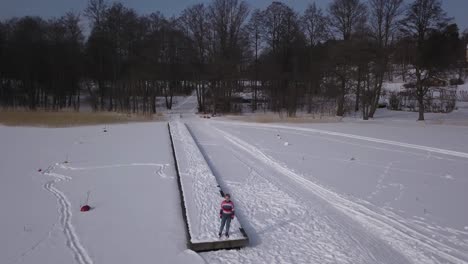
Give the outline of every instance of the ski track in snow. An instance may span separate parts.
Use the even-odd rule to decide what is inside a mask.
[[[103,169],[114,168],[125,167],[144,166],[152,166],[162,168],[164,169],[166,167],[170,165],[168,164],[146,163],[139,163],[121,164],[117,164],[100,166],[84,167],[75,167],[67,166],[63,163],[58,165],[60,168],[68,170],[92,170]]]
[[[208,253],[204,255],[208,263],[258,263],[259,256],[263,263],[376,263],[376,261],[368,261],[374,257],[360,253],[365,252],[364,246],[359,243],[354,244],[353,248],[344,249],[345,244],[352,238],[340,232],[340,228],[323,220],[324,216],[304,204],[280,189],[262,175],[263,173],[250,166],[240,152],[237,156],[232,148],[234,157],[246,166],[250,172],[245,182],[240,183],[234,182],[225,182],[235,193],[239,200],[238,207],[247,214],[246,218],[255,229],[257,235],[262,237],[255,240],[265,240],[260,248],[245,248],[240,255],[235,251],[224,251]],[[286,234],[293,234],[293,239]],[[255,198],[251,197],[254,193]]]
[[[54,178],[54,180],[48,181],[44,186],[44,188],[55,196],[60,206],[59,210],[60,218],[60,222],[63,228],[63,232],[67,240],[66,244],[72,252],[77,263],[82,264],[92,264],[93,262],[86,250],[81,244],[79,238],[71,221],[72,217],[72,207],[70,202],[67,198],[66,195],[55,187],[55,184],[62,181],[67,181],[71,180],[71,177],[55,173],[53,171],[56,167],[61,165],[58,163],[53,166],[50,166],[43,174]]]
[[[229,141],[234,145],[251,155],[263,163],[273,168],[280,173],[288,177],[310,191],[353,219],[359,222],[369,229],[380,235],[382,239],[417,263],[436,263],[440,260],[448,261],[452,263],[462,264],[466,264],[468,259],[468,253],[453,248],[438,241],[431,236],[418,232],[417,227],[412,227],[408,221],[390,212],[383,211],[381,212],[374,211],[360,204],[347,199],[305,178],[291,170],[265,154],[256,147],[244,141],[221,129],[215,128],[218,131]],[[465,153],[448,151],[444,150],[402,143],[349,135],[340,133],[330,132],[329,134],[355,138],[386,144],[397,145],[461,157],[465,157]],[[431,234],[431,230],[424,228],[424,232]],[[316,130],[305,129],[309,131],[315,132]]]
[[[390,170],[393,165],[394,162],[389,162],[387,166],[385,166],[384,172],[380,174],[380,175],[377,182],[376,189],[366,198],[371,199],[372,199],[381,192],[383,188],[385,188],[386,184],[385,186],[383,183],[385,179],[388,175]]]
[[[65,194],[55,187],[55,184],[64,181],[68,181],[72,180],[72,177],[54,172],[54,170],[58,169],[78,171],[83,170],[93,170],[126,167],[143,166],[158,167],[159,169],[155,172],[162,178],[174,178],[167,176],[164,172],[165,168],[170,164],[144,163],[116,164],[110,165],[86,167],[74,167],[67,165],[69,163],[57,163],[50,166],[42,173],[43,175],[53,177],[53,180],[49,181],[44,184],[44,189],[53,194],[55,197],[59,206],[60,223],[62,226],[64,234],[66,238],[66,244],[72,252],[73,256],[77,263],[82,264],[93,264],[93,262],[86,250],[81,244],[77,233],[72,223],[72,208],[71,203],[68,199]],[[34,250],[44,241],[51,236],[52,230],[50,230],[47,236],[34,245],[30,250],[22,254],[19,260]]]
[[[359,160],[350,160],[349,158],[331,157],[327,157],[316,155],[307,154],[299,152],[289,151],[287,152],[277,151],[267,148],[258,148],[262,151],[267,151],[271,153],[277,154],[294,156],[299,159],[302,158],[331,161],[343,163],[354,163],[363,166],[371,168],[382,168],[382,165],[376,164],[378,165],[372,163]],[[400,168],[393,165],[388,171],[398,171],[406,173],[419,173],[424,175],[431,176],[439,177],[439,174],[432,173],[419,171],[405,168]],[[359,145],[359,147],[365,147],[367,146]],[[386,148],[381,150],[387,150]]]
[[[191,100],[193,100],[193,96],[188,96],[182,103],[178,104],[174,107],[173,106],[172,110],[181,110],[184,105]]]
[[[11,264],[14,263],[21,263],[25,257],[37,249],[40,245],[46,241],[51,237],[53,232],[56,227],[57,224],[55,222],[46,234],[45,236],[40,239],[27,250],[22,253],[16,260],[17,261],[10,262]]]
[[[391,152],[408,154],[409,155],[413,155],[422,159],[427,159],[428,154],[414,151],[410,151],[399,149],[386,147],[378,146],[367,145],[356,142],[352,142],[348,140],[336,138],[329,137],[325,135],[318,135],[319,138],[327,141],[354,146],[375,150],[381,150]],[[309,136],[307,137],[313,136],[309,133],[297,131],[293,129],[286,132],[289,134],[293,134],[303,136]],[[454,161],[454,159],[450,159],[446,157],[442,157],[431,155],[432,158],[440,159],[445,160]],[[270,131],[274,129],[260,127],[259,129]],[[345,160],[348,161],[350,160]],[[357,161],[352,161],[355,162]]]
[[[218,151],[228,155],[218,157],[215,153],[212,157],[207,149],[208,158],[217,170],[221,170],[219,175],[223,177],[224,164],[217,164],[218,158],[236,167],[241,166],[247,170],[247,176],[238,178],[235,182],[225,180],[220,182],[239,198],[237,206],[241,210],[240,219],[246,218],[246,230],[251,236],[251,246],[238,251],[232,250],[201,253],[208,263],[344,263],[379,264],[409,263],[402,254],[389,247],[381,240],[365,231],[362,227],[342,218],[341,213],[319,200],[311,200],[298,191],[296,186],[285,184],[284,180],[289,181],[271,167],[266,166],[227,141],[219,146]],[[214,135],[211,129],[201,133],[208,135]],[[222,138],[222,134],[216,133],[216,136]],[[228,161],[228,157],[232,157],[232,161]]]
[[[414,149],[447,155],[452,156],[464,158],[468,159],[468,153],[438,148],[407,143],[389,140],[381,139],[376,138],[343,133],[324,130],[309,128],[299,127],[295,127],[279,125],[255,124],[240,123],[238,122],[234,123],[230,123],[223,121],[213,121],[215,122],[230,125],[234,125],[245,126],[255,128],[260,128],[281,129],[308,132],[324,135],[328,135],[341,137],[361,140],[371,142],[396,146],[407,148]]]
[[[168,179],[174,179],[174,177],[166,175],[164,171],[170,164],[147,163],[140,163],[120,164],[116,164],[99,166],[83,167],[74,167],[68,166],[62,163],[62,164],[57,165],[62,169],[66,170],[79,171],[93,170],[106,169],[114,168],[129,167],[157,167],[158,169],[155,173],[161,177],[161,178]]]

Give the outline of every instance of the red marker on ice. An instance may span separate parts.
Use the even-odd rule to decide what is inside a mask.
[[[91,208],[88,204],[89,199],[90,191],[87,192],[87,197],[85,205],[82,206],[80,210],[82,212],[87,212],[91,210]]]

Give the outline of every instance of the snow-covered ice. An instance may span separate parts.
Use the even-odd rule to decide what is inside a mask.
[[[167,127],[167,122],[138,124],[107,126],[108,133],[102,133],[102,126],[96,126],[52,129],[44,128],[6,127],[0,125],[0,209],[0,263],[76,263],[80,264],[103,263],[204,263],[197,254],[186,251],[184,223],[182,217]],[[89,203],[93,209],[85,213],[80,212],[80,206],[85,202],[87,191],[91,191]]]
[[[467,211],[462,209],[468,197],[464,190],[467,186],[466,169],[468,165],[466,144],[468,140],[465,127],[438,125],[427,125],[421,127],[419,123],[407,121],[404,125],[398,121],[387,120],[386,124],[382,122],[362,124],[358,121],[333,124],[321,124],[294,126],[290,125],[277,125],[208,121],[212,127],[209,131],[218,130],[231,145],[228,149],[235,149],[240,157],[249,155],[262,165],[255,165],[257,171],[262,167],[272,168],[281,175],[273,178],[273,182],[286,176],[291,181],[281,182],[278,186],[284,189],[287,184],[294,193],[313,194],[326,201],[328,205],[344,213],[349,220],[359,223],[368,231],[405,256],[412,263],[466,263],[468,259],[468,233],[462,229],[468,219]],[[273,138],[279,131],[284,139],[292,143],[288,151],[280,147]],[[340,262],[353,263],[354,257]],[[226,148],[226,143],[218,143],[217,146]],[[219,154],[213,154],[214,159],[218,158]],[[267,171],[263,176],[273,174]],[[222,169],[221,175],[228,170]],[[312,203],[318,203],[315,197]],[[206,141],[213,143],[213,138]],[[214,148],[212,143],[207,148]]]
[[[179,139],[188,142],[183,153],[188,157],[186,161],[204,166],[193,166],[214,176],[224,190],[231,193],[238,210],[237,216],[249,235],[250,246],[240,250],[224,250],[197,254],[186,249],[186,237],[168,131],[166,122],[107,126],[107,134],[98,126],[53,129],[0,126],[0,263],[76,263],[80,264],[103,263],[377,263],[468,263],[468,212],[465,208],[468,200],[468,108],[462,104],[451,114],[426,114],[427,122],[416,122],[417,113],[410,113],[379,110],[375,119],[366,122],[350,118],[338,123],[294,124],[263,124],[235,122],[218,118],[207,120],[192,115],[196,100],[193,96],[182,100],[173,112],[191,131],[180,129]],[[194,196],[191,205],[204,207],[206,221],[213,221],[213,230],[205,228],[201,234],[215,234],[219,225],[218,208],[221,199],[214,185],[193,181],[192,190],[206,189],[213,197],[205,201]],[[89,190],[92,210],[84,214],[79,211]],[[196,171],[187,171],[184,175],[197,175]]]

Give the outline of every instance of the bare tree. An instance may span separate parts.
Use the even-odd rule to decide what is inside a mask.
[[[105,11],[108,7],[107,1],[103,0],[88,0],[88,5],[84,11],[85,16],[89,18],[95,26],[100,26],[103,20]]]
[[[212,104],[214,113],[216,114],[219,103],[223,106],[223,110],[230,111],[230,102],[233,88],[235,87],[235,81],[239,76],[239,66],[241,63],[243,51],[242,42],[242,34],[245,23],[249,13],[249,9],[245,1],[231,0],[213,0],[209,7],[210,22],[213,35],[212,42],[212,48],[213,62],[216,67],[214,71],[214,77],[211,83],[211,92],[213,96]],[[218,102],[221,97],[222,102]]]
[[[461,39],[462,41],[461,50],[460,54],[462,58],[462,61],[460,67],[460,78],[466,78],[468,75],[468,28],[463,31]]]
[[[358,27],[365,23],[366,19],[367,12],[367,8],[365,4],[359,0],[333,0],[329,7],[330,24],[335,30],[339,34],[340,34],[343,40],[350,40],[352,35]]]
[[[79,26],[80,16],[70,13],[58,18],[45,20],[37,17],[23,17],[0,22],[0,106],[39,108],[59,110],[64,107],[79,109],[81,88],[86,83],[94,110],[155,113],[157,97],[162,95],[168,109],[172,107],[172,97],[178,94],[188,94],[195,87],[199,111],[237,111],[240,98],[236,95],[249,89],[248,79],[253,93],[252,110],[257,110],[262,95],[264,107],[282,114],[285,109],[290,117],[307,104],[309,114],[323,107],[322,102],[336,107],[337,115],[343,115],[346,107],[345,101],[352,91],[356,95],[355,110],[362,108],[364,118],[372,116],[376,109],[385,74],[390,75],[392,62],[412,66],[408,72],[414,75],[417,96],[426,94],[432,77],[438,76],[450,69],[461,70],[460,54],[464,52],[456,25],[441,26],[445,20],[440,0],[415,0],[406,14],[406,19],[400,24],[401,5],[406,0],[332,0],[326,14],[312,2],[301,16],[287,4],[275,1],[262,10],[255,10],[249,18],[249,8],[243,0],[210,0],[208,4],[193,5],[184,10],[180,17],[167,19],[159,12],[143,16],[119,3],[111,3],[104,0],[89,0],[84,15],[90,19],[92,28],[86,42]],[[332,107],[328,107],[326,112],[333,113]]]
[[[59,110],[65,107],[74,107],[77,111],[79,107],[79,87],[82,75],[83,39],[79,25],[79,15],[68,13],[62,17],[50,19],[46,21],[38,17],[27,17],[8,20],[0,29],[4,33],[0,35],[0,104],[10,107],[27,107],[33,111],[39,108]]]
[[[330,35],[327,18],[323,13],[321,9],[316,6],[315,1],[313,4],[309,4],[303,15],[301,19],[301,24],[310,46],[314,46],[323,41],[329,39]]]
[[[262,25],[263,29],[263,36],[265,41],[268,46],[274,53],[279,52],[283,49],[290,45],[294,41],[297,36],[297,34],[300,30],[299,25],[298,15],[293,9],[286,5],[280,2],[274,2],[264,10],[262,15],[263,21]]]
[[[376,81],[373,82],[374,86],[367,93],[368,101],[370,105],[370,109],[368,113],[368,117],[373,117],[378,105],[384,79],[384,76],[388,69],[389,58],[390,54],[390,47],[400,24],[400,17],[403,11],[403,0],[370,0],[369,3],[369,24],[371,35],[376,45],[376,57],[372,72],[376,75],[372,78]],[[363,117],[367,119],[367,115]]]
[[[88,5],[84,11],[84,15],[91,20],[92,24],[91,42],[87,42],[93,44],[94,44],[96,56],[95,55],[94,71],[96,76],[99,93],[100,101],[100,107],[102,111],[104,108],[104,99],[106,92],[105,79],[104,74],[105,76],[104,55],[105,51],[102,49],[105,49],[104,42],[104,31],[102,26],[106,10],[108,9],[108,5],[105,0],[89,0]],[[94,98],[94,94],[91,89],[89,89],[90,95]]]
[[[0,21],[0,106],[3,105],[3,106],[8,105],[9,101],[8,95],[7,97],[7,92],[8,86],[5,84],[7,80],[6,79],[5,73],[7,66],[5,62],[6,58],[5,54],[4,53],[6,49],[6,27],[2,21]]]
[[[286,109],[289,116],[295,116],[297,108],[298,94],[296,82],[290,82],[294,79],[295,64],[298,60],[298,46],[305,47],[305,44],[296,46],[304,38],[300,28],[299,17],[297,13],[287,5],[279,2],[274,2],[264,10],[262,16],[263,21],[262,25],[263,37],[266,44],[267,63],[269,68],[268,71],[271,82],[271,86],[270,93],[272,108],[281,113],[281,109]]]
[[[80,106],[81,89],[80,84],[84,71],[83,67],[84,65],[83,53],[84,41],[84,36],[81,27],[79,26],[81,19],[79,14],[71,12],[67,12],[64,17],[61,18],[60,21],[65,30],[64,35],[65,45],[66,49],[64,57],[66,73],[66,82],[65,86],[70,89],[68,96],[68,107],[70,107],[72,103],[75,110],[79,110]]]
[[[342,51],[338,51],[338,56],[347,57],[352,56],[352,52],[347,46],[351,45],[352,35],[358,31],[362,31],[365,26],[367,11],[366,5],[359,0],[334,0],[330,5],[328,10],[329,14],[330,24],[341,37],[344,42],[341,47]],[[334,71],[340,83],[339,88],[337,102],[337,116],[343,116],[345,112],[344,106],[345,104],[345,97],[351,86],[351,74],[353,67],[348,59],[341,59],[337,58],[337,65]],[[356,93],[356,105],[359,105],[358,101],[359,99],[359,89]]]
[[[185,31],[187,36],[191,39],[194,47],[195,56],[194,63],[194,72],[198,73],[195,78],[197,82],[195,86],[198,104],[198,111],[203,113],[206,109],[206,82],[202,79],[206,78],[207,72],[207,68],[208,44],[209,24],[207,20],[208,14],[206,7],[202,4],[197,4],[184,10],[179,18],[182,27]]]
[[[323,54],[320,54],[321,49],[317,46],[329,39],[330,39],[331,35],[328,18],[323,13],[322,9],[317,7],[314,1],[314,3],[308,5],[308,6],[301,18],[301,26],[307,41],[308,47],[308,73],[307,84],[308,88],[307,97],[307,109],[308,113],[312,112],[313,95],[319,91],[322,80],[324,71],[323,62]]]
[[[259,54],[261,49],[262,41],[261,37],[262,31],[261,32],[262,26],[262,15],[261,11],[257,9],[252,14],[249,22],[247,28],[249,36],[248,35],[254,55],[254,72],[253,81],[254,81],[253,85],[253,89],[252,112],[257,110],[258,93],[259,71]]]
[[[415,60],[411,63],[413,64],[416,81],[415,94],[418,102],[419,114],[419,121],[424,121],[424,98],[429,89],[429,80],[442,72],[436,65],[427,62],[427,58],[424,53],[425,45],[431,32],[439,30],[449,21],[446,14],[442,8],[442,4],[440,0],[415,0],[408,8],[402,24],[403,26],[402,30],[409,37],[414,37],[416,48],[416,53]]]
[[[181,80],[184,80],[183,71],[183,65],[186,64],[185,60],[188,56],[186,53],[187,49],[185,47],[186,39],[183,32],[178,29],[176,23],[176,19],[171,19],[165,23],[161,29],[162,33],[161,35],[162,39],[162,48],[160,56],[160,60],[164,67],[162,71],[167,81],[163,86],[163,92],[165,99],[167,109],[171,109],[172,107],[173,98],[175,91],[181,84]]]

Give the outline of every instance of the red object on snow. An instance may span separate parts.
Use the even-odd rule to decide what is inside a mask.
[[[91,207],[89,205],[85,205],[81,207],[80,211],[82,212],[86,212],[91,210]]]

